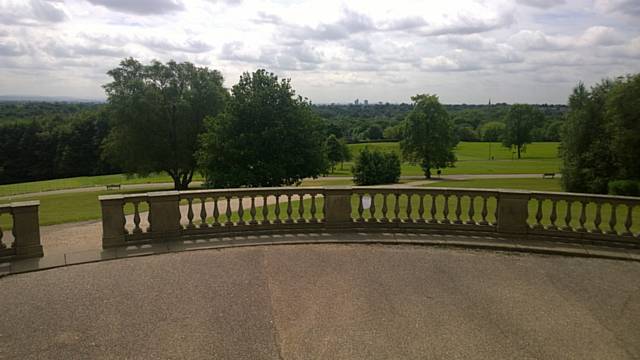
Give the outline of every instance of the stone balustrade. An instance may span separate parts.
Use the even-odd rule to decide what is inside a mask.
[[[640,217],[640,198],[563,193],[469,189],[398,187],[293,187],[289,188],[258,188],[160,192],[146,194],[101,196],[103,224],[103,248],[153,242],[203,238],[230,235],[319,232],[324,231],[358,232],[367,231],[398,232],[408,231],[417,232],[507,237],[557,239],[561,241],[585,241],[613,246],[626,246],[639,247]]]
[[[0,259],[12,259],[34,257],[39,257],[43,256],[43,251],[40,238],[39,221],[38,211],[39,207],[39,201],[24,202],[5,204],[0,204],[0,216],[7,216],[11,217],[12,226],[11,231],[5,231],[0,226]]]

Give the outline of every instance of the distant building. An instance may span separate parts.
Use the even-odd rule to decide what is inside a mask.
[[[367,106],[368,105],[368,101],[366,98],[364,101],[364,105]]]
[[[355,105],[358,105],[359,103],[359,99],[356,99],[354,102]]]

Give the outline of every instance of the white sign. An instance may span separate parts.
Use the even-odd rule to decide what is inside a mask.
[[[371,207],[371,203],[372,199],[370,196],[366,195],[362,197],[362,205],[363,209],[368,209]]]

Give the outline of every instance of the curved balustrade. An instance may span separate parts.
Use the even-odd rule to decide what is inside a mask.
[[[121,246],[126,244],[213,236],[220,234],[335,231],[415,231],[468,234],[479,233],[504,237],[513,236],[528,238],[548,237],[562,239],[605,241],[609,244],[637,245],[640,229],[640,198],[561,193],[467,189],[400,187],[292,187],[288,188],[265,188],[176,191],[129,195],[110,195],[100,197],[103,214],[103,247]]]

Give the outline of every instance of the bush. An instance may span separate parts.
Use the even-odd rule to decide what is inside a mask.
[[[640,196],[640,181],[628,180],[616,180],[608,182],[608,193],[612,195]]]
[[[401,169],[401,163],[398,155],[394,153],[386,153],[378,150],[370,151],[366,146],[360,153],[356,160],[355,164],[352,170],[354,183],[358,185],[371,185],[395,183],[399,180]]]

